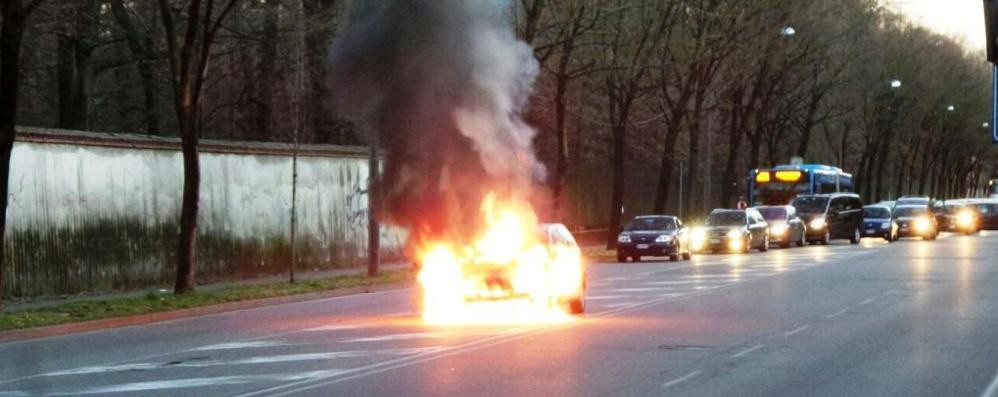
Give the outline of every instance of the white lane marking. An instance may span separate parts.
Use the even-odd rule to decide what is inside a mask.
[[[194,351],[203,351],[226,350],[235,349],[258,348],[288,346],[291,344],[279,341],[256,341],[254,342],[238,342],[210,345],[199,347],[192,349]]]
[[[101,366],[82,367],[48,373],[41,375],[47,377],[96,374],[115,372],[136,371],[145,371],[170,368],[199,368],[217,366],[248,365],[292,362],[299,361],[326,360],[361,357],[390,355],[395,356],[403,356],[437,351],[443,347],[440,346],[430,347],[372,350],[345,351],[262,356],[227,360],[219,360],[191,361],[172,363],[141,363]]]
[[[322,387],[370,376],[405,367],[424,363],[439,359],[458,355],[494,346],[528,335],[546,332],[567,327],[572,323],[547,326],[516,333],[506,333],[474,340],[451,347],[442,348],[440,352],[424,354],[378,362],[363,367],[353,368],[346,374],[316,381],[299,381],[241,394],[236,397],[246,397],[257,396],[266,394],[272,397],[279,397],[296,394]],[[598,312],[586,317],[591,319],[595,318],[610,317],[639,310],[661,304],[677,302],[709,294],[713,292],[694,292],[681,297],[657,299],[630,307]],[[744,281],[737,286],[742,286],[766,280],[768,276]],[[788,275],[798,271],[809,270],[808,266],[778,275]],[[876,251],[871,250],[855,256],[868,255]],[[737,284],[730,284],[723,287],[733,286]]]
[[[52,396],[69,396],[116,393],[125,392],[134,392],[201,387],[224,385],[232,385],[263,382],[279,382],[312,380],[337,375],[346,371],[333,369],[327,370],[291,373],[256,375],[245,375],[214,377],[179,379],[160,381],[129,383],[89,388],[63,392],[50,393],[46,391],[45,395]]]
[[[357,324],[342,324],[340,325],[326,325],[317,327],[309,328],[302,330],[305,332],[323,332],[332,331],[349,330],[365,328],[369,327],[369,326]]]
[[[786,337],[792,336],[801,332],[811,327],[809,326],[811,325],[804,325],[783,334]]]
[[[633,295],[597,295],[593,296],[588,294],[585,298],[587,300],[596,300],[594,301],[603,300],[614,300],[631,298]]]
[[[676,385],[683,382],[691,379],[701,374],[702,372],[701,370],[697,370],[683,376],[670,381],[663,384],[661,388],[668,388]]]
[[[609,277],[611,278],[606,278],[602,280],[609,281],[623,281],[635,279],[632,277]]]
[[[698,290],[707,290],[720,288],[729,285],[733,285],[731,284],[724,284],[726,285],[708,286],[696,286],[695,289]]]
[[[738,276],[734,274],[705,274],[703,275],[698,274],[694,275],[685,275],[680,277],[687,279],[725,279],[738,278]]]
[[[992,380],[985,390],[981,395],[981,397],[994,397],[998,396],[998,374],[996,374],[995,378]]]
[[[665,293],[667,294],[662,294],[658,295],[658,297],[663,298],[670,298],[682,296],[687,294],[685,293]]]
[[[892,290],[885,291],[884,294],[886,296],[892,295],[896,293],[897,292],[896,289],[890,289]]]
[[[847,309],[842,309],[842,310],[826,315],[825,317],[830,319],[846,313]]]
[[[729,356],[732,358],[739,358],[764,347],[764,345],[756,345]]]
[[[348,338],[342,339],[341,342],[348,343],[371,342],[393,341],[400,340],[422,339],[429,338],[442,338],[444,335],[437,333],[404,333],[402,334],[392,334],[380,336]]]
[[[661,291],[669,288],[658,287],[656,288],[622,288],[618,289],[608,290],[608,292],[640,292]]]
[[[601,306],[608,308],[614,309],[633,306],[641,304],[643,302],[626,302],[624,303],[617,303],[602,305]]]
[[[694,280],[681,280],[679,281],[666,281],[648,282],[642,283],[645,285],[676,285],[691,284],[695,284],[700,281]]]
[[[876,300],[873,298],[869,298],[860,303],[858,304],[861,306],[867,305],[874,302]]]

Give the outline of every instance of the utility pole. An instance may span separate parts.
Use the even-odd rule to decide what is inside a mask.
[[[298,260],[296,239],[297,219],[296,208],[297,191],[298,169],[298,156],[300,148],[299,135],[303,125],[302,109],[304,78],[302,55],[304,42],[304,23],[299,23],[299,39],[297,45],[296,63],[297,63],[296,87],[295,112],[295,126],[293,130],[292,169],[291,211],[290,218],[290,242],[291,260],[289,266],[289,282],[293,284],[296,280],[295,269]],[[304,9],[302,5],[300,8],[300,15],[303,22],[305,18]]]
[[[369,174],[368,185],[368,277],[378,276],[380,260],[380,226],[378,220],[376,208],[378,207],[379,200],[378,189],[380,171],[378,157],[378,140],[372,131],[371,139],[369,141],[369,159],[368,170]]]

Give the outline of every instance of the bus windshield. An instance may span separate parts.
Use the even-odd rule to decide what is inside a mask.
[[[806,172],[802,177],[800,181],[793,183],[774,181],[763,183],[757,183],[756,190],[756,198],[758,204],[775,205],[784,205],[789,202],[798,195],[811,193],[811,188],[810,181]]]

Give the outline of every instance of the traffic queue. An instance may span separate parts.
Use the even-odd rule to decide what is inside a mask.
[[[858,244],[862,238],[881,238],[890,243],[905,238],[935,240],[943,231],[968,235],[985,230],[998,230],[998,198],[937,200],[924,196],[904,196],[895,201],[886,201],[864,206],[859,195],[852,192],[821,194],[802,194],[793,198],[789,205],[764,205],[749,207],[742,201],[733,209],[713,209],[700,224],[689,226],[678,217],[669,215],[648,215],[636,217],[626,224],[618,236],[616,252],[617,262],[639,261],[644,257],[667,257],[673,261],[689,260],[694,253],[748,253],[752,250],[764,252],[773,247],[787,248],[829,244],[833,240],[847,240],[852,244]]]

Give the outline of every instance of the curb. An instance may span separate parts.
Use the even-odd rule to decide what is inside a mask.
[[[412,286],[412,281],[387,284],[353,287],[303,294],[241,301],[169,311],[62,324],[24,329],[0,331],[0,343],[20,341],[128,327],[155,323],[173,320],[190,318],[291,303],[296,303],[329,298],[404,289]]]

